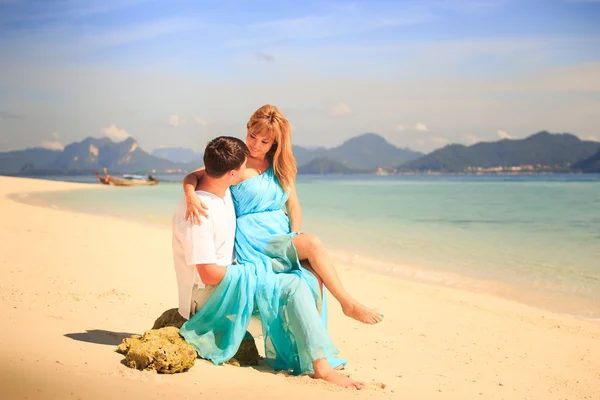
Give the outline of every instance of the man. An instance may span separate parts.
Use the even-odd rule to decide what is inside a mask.
[[[235,235],[236,217],[229,187],[242,182],[249,150],[241,140],[230,137],[218,137],[208,144],[204,153],[205,175],[198,185],[196,193],[209,208],[209,217],[203,217],[200,226],[185,220],[186,203],[183,199],[178,205],[172,221],[173,231],[173,254],[179,290],[179,313],[189,321],[182,326],[180,334],[193,345],[200,356],[219,364],[229,359],[235,354],[248,325],[253,310],[255,289],[257,285],[257,277],[248,266],[232,265]],[[312,297],[307,284],[294,274],[281,274],[279,278],[294,282],[293,291],[282,293],[287,310],[279,310],[289,317],[290,344],[302,342],[306,348],[311,348],[311,333],[307,327],[316,326],[322,329],[322,333],[328,335],[312,301]],[[365,385],[335,371],[326,357],[312,360],[315,377],[345,387],[360,389]],[[308,315],[302,312],[302,308],[314,311]]]
[[[236,218],[229,187],[242,181],[249,152],[243,141],[232,137],[218,137],[209,142],[205,150],[204,157],[206,176],[199,184],[196,193],[210,209],[209,218],[203,218],[202,224],[193,224],[185,220],[186,203],[183,199],[178,204],[172,221],[173,237],[172,242],[173,256],[179,291],[179,313],[187,320],[199,310],[206,302],[225,275],[227,266],[233,261]]]

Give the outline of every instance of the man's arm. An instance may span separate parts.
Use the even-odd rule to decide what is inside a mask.
[[[227,267],[212,263],[210,264],[196,264],[197,270],[201,278],[203,283],[209,285],[218,285],[222,280],[225,275]]]
[[[217,260],[214,235],[214,221],[210,219],[206,220],[200,225],[192,225],[185,222],[179,221],[180,224],[184,224],[182,239],[185,255],[186,265],[195,265],[201,279],[204,284],[215,285],[221,282],[225,274],[226,267],[216,264]]]

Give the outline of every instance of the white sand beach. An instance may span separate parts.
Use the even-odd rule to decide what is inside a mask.
[[[600,324],[556,314],[493,296],[404,280],[338,264],[344,284],[359,300],[384,312],[386,320],[375,326],[366,326],[344,317],[338,305],[331,300],[329,326],[334,343],[349,362],[346,373],[371,385],[361,391],[340,389],[307,377],[291,377],[263,368],[216,366],[199,358],[187,373],[164,375],[133,370],[122,364],[123,356],[114,350],[124,336],[144,333],[162,312],[177,305],[177,290],[171,255],[171,233],[162,226],[20,203],[7,196],[26,192],[65,190],[85,187],[103,191],[101,186],[18,178],[0,177],[0,314],[2,322],[0,337],[0,399],[87,399],[154,398],[185,399],[343,399],[348,398],[413,399],[600,399]]]

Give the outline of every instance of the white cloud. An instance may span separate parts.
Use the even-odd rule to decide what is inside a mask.
[[[131,136],[125,129],[121,129],[117,128],[115,124],[111,124],[111,125],[107,127],[102,130],[103,135],[109,138],[114,141],[122,141],[126,139]]]
[[[49,135],[52,137],[52,140],[43,140],[40,145],[44,148],[54,150],[62,150],[64,149],[64,145],[60,142],[60,140],[58,132],[53,132]]]
[[[171,115],[167,121],[167,125],[168,124],[174,127],[178,127],[183,125],[184,121],[177,115]]]
[[[341,102],[337,102],[332,105],[328,110],[328,114],[333,117],[338,117],[350,115],[352,111],[349,106],[345,103]]]
[[[586,136],[582,138],[583,140],[588,141],[595,141],[600,142],[600,138],[599,138],[595,136]]]
[[[510,134],[503,130],[498,130],[497,133],[498,137],[502,139],[512,139],[512,136]]]
[[[440,147],[444,146],[450,143],[451,142],[447,139],[439,136],[437,136],[430,139],[430,142]]]
[[[201,126],[205,126],[209,125],[208,121],[205,120],[201,118],[197,117],[195,117],[194,120],[197,125]]]
[[[400,124],[397,124],[394,128],[396,131],[400,132],[406,129],[404,125]]]
[[[55,150],[62,150],[64,149],[64,145],[60,142],[56,140],[52,141],[42,141],[41,143],[41,147],[48,149]]]
[[[425,124],[421,123],[417,123],[414,128],[415,129],[418,131],[429,131],[429,129]]]
[[[465,135],[464,138],[467,142],[467,143],[472,144],[484,141],[484,139],[480,137],[473,135]]]

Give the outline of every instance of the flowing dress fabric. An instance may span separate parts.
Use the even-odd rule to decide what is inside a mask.
[[[237,223],[235,244],[237,264],[229,265],[225,276],[207,302],[180,330],[183,337],[194,346],[200,356],[220,364],[233,357],[243,339],[253,312],[257,312],[262,323],[266,359],[270,366],[277,370],[287,370],[297,374],[312,371],[312,361],[325,357],[334,368],[347,362],[334,356],[338,352],[327,333],[327,306],[325,296],[321,297],[321,289],[315,276],[300,265],[292,239],[295,233],[290,232],[289,220],[282,208],[288,195],[281,187],[271,167],[265,173],[244,181],[231,189],[237,216]]]

